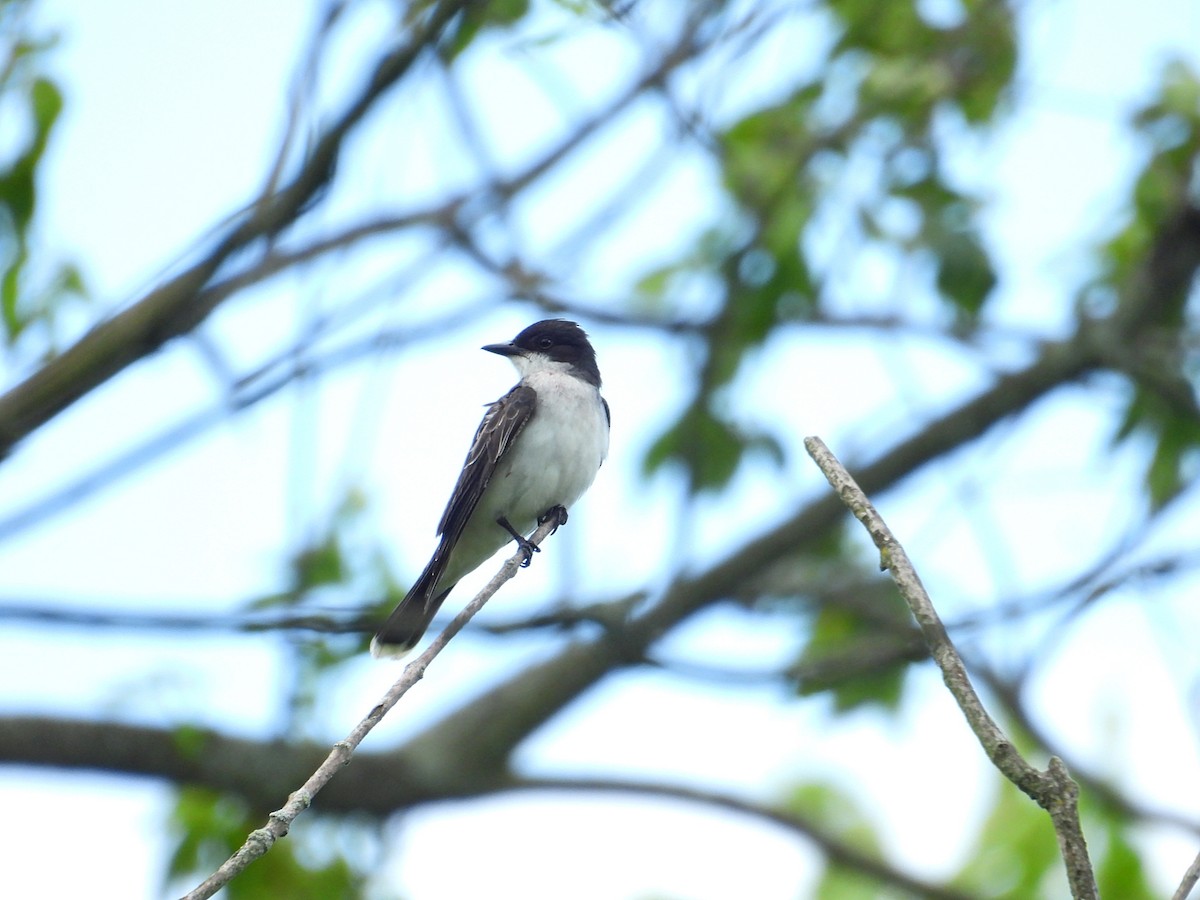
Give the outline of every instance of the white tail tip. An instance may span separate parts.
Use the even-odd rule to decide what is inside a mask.
[[[370,645],[370,652],[373,657],[377,659],[400,659],[404,657],[413,649],[412,645],[402,645],[381,643],[377,636],[372,638]]]

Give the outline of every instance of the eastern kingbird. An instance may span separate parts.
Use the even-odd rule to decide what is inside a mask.
[[[516,386],[487,408],[437,530],[441,541],[420,577],[371,641],[371,653],[377,657],[401,657],[418,643],[440,606],[459,580],[493,555],[512,538],[530,554],[534,548],[525,539],[545,516],[570,507],[590,486],[608,451],[610,418],[608,405],[600,393],[601,380],[595,353],[584,331],[574,322],[550,318],[527,327],[509,343],[485,345],[483,349],[509,358],[522,377]]]

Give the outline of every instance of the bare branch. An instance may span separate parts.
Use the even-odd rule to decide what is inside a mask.
[[[550,778],[521,778],[504,790],[556,790],[635,794],[702,804],[763,820],[802,836],[818,846],[829,860],[882,882],[902,889],[921,897],[937,900],[969,900],[970,895],[916,879],[859,850],[822,830],[818,825],[795,813],[774,808],[728,794],[682,786],[619,779],[554,777]]]
[[[227,421],[231,415],[244,411],[271,397],[298,379],[323,375],[369,356],[397,353],[414,343],[476,319],[483,306],[471,304],[426,323],[385,331],[335,347],[318,356],[311,355],[305,342],[294,344],[237,380],[232,396],[209,408],[197,411],[72,478],[65,478],[42,495],[0,517],[0,543],[66,510]]]
[[[206,256],[117,315],[95,326],[76,343],[0,397],[0,458],[7,454],[17,442],[127,366],[153,352],[173,338],[191,331],[208,317],[227,295],[203,290],[230,257],[261,240],[276,235],[296,219],[331,181],[343,142],[377,100],[409,70],[469,0],[445,0],[437,5],[401,46],[382,57],[362,91],[317,141],[295,176],[280,189],[253,202]]]
[[[1172,900],[1187,900],[1198,881],[1200,881],[1200,856],[1198,854],[1186,871],[1184,876],[1179,886],[1173,895]]]
[[[1057,835],[1073,897],[1077,900],[1098,900],[1099,896],[1078,813],[1078,788],[1060,759],[1052,756],[1044,773],[1027,762],[985,709],[971,682],[963,663],[905,551],[855,481],[819,438],[807,437],[804,446],[844,504],[866,528],[881,555],[881,567],[888,570],[914,616],[946,684],[992,763],[1009,779],[1050,814]]]
[[[1074,779],[1086,788],[1092,799],[1124,816],[1167,825],[1200,836],[1200,822],[1174,810],[1146,805],[1121,794],[1104,774],[1087,768],[1084,763],[1072,760],[1071,769]],[[986,684],[992,696],[1003,705],[1012,721],[1035,743],[1049,754],[1065,758],[1067,754],[1029,713],[1028,707],[1020,695],[1020,683],[1008,678],[1003,678],[986,665],[976,663],[973,667],[977,678]]]
[[[381,810],[492,788],[505,776],[506,763],[516,745],[606,675],[625,666],[642,664],[649,646],[685,620],[721,601],[736,596],[770,564],[804,551],[835,526],[843,508],[831,494],[800,509],[791,517],[757,534],[702,571],[676,579],[661,596],[630,611],[615,623],[604,622],[603,633],[594,639],[573,641],[546,659],[503,680],[425,730],[397,754],[375,765],[362,758],[323,795],[325,808]],[[302,747],[286,755],[294,778],[281,783],[281,758],[204,731],[205,754],[183,757],[171,733],[110,723],[100,726],[0,718],[0,758],[13,761],[144,774],[238,792],[263,809],[274,801],[263,800],[265,785],[279,785],[270,795],[278,797],[319,761],[320,748]],[[861,483],[872,491],[883,490],[935,458],[978,437],[996,423],[1091,369],[1091,355],[1079,338],[1045,345],[1038,358],[931,422],[866,465],[860,473]],[[418,771],[417,761],[431,757],[444,758],[449,754],[460,777],[451,783],[439,779],[441,772]],[[219,759],[235,755],[242,768],[221,766]],[[63,731],[53,739],[30,740],[52,729]],[[368,785],[357,785],[358,777],[375,776]],[[250,764],[265,756],[268,762],[256,767]]]
[[[132,631],[247,633],[301,631],[316,634],[366,634],[379,623],[374,619],[363,615],[361,611],[306,609],[292,610],[284,613],[240,612],[222,615],[206,613],[146,612],[131,612],[124,609],[98,610],[81,607],[79,601],[65,599],[32,601],[7,599],[0,602],[0,621],[27,623],[45,626]]]
[[[208,878],[185,896],[182,900],[203,900],[213,895],[255,860],[268,852],[277,840],[287,834],[293,821],[311,805],[316,795],[350,760],[353,753],[369,733],[423,675],[431,662],[503,584],[513,577],[527,557],[525,550],[518,549],[488,583],[434,640],[426,650],[405,667],[402,674],[381,700],[355,727],[345,739],[336,743],[324,761],[303,785],[290,795],[284,807],[270,814],[267,824],[249,835],[243,845]],[[553,515],[537,528],[529,540],[537,547],[561,524],[561,516]]]

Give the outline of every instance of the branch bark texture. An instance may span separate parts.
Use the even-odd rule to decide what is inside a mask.
[[[1078,813],[1078,787],[1059,758],[1053,756],[1044,772],[1027,762],[987,711],[974,688],[965,667],[907,554],[857,483],[819,438],[805,438],[805,448],[831,484],[841,501],[866,528],[881,555],[881,568],[888,570],[913,615],[948,688],[990,760],[998,770],[1049,813],[1057,835],[1073,897],[1077,900],[1098,900],[1099,895]]]
[[[434,640],[426,650],[405,667],[402,674],[381,700],[355,727],[346,738],[336,743],[323,761],[301,787],[292,793],[283,807],[271,813],[267,824],[251,833],[241,847],[210,876],[185,896],[182,900],[202,900],[212,896],[254,861],[269,851],[276,841],[286,835],[295,819],[311,805],[316,796],[342,768],[348,765],[354,752],[366,736],[423,676],[429,664],[497,591],[502,585],[513,577],[527,557],[525,549],[518,549],[488,583]],[[554,515],[538,527],[529,540],[535,547],[561,525],[561,517]]]

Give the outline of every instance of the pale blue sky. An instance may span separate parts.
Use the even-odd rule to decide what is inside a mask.
[[[371,516],[408,570],[420,564],[481,406],[512,383],[508,367],[474,348],[513,335],[532,313],[511,306],[416,356],[342,374],[314,396],[325,438],[302,460],[290,448],[301,419],[290,401],[262,407],[47,524],[0,544],[0,597],[80,598],[139,609],[223,610],[278,586],[289,544],[324,513],[331,487],[359,477],[373,492]],[[42,239],[80,260],[101,308],[117,308],[153,282],[203,228],[219,222],[259,186],[275,144],[292,59],[308,28],[298,3],[89,3],[52,0],[41,14],[65,33],[54,63],[69,103],[43,185]],[[523,748],[520,761],[539,770],[671,777],[772,798],[798,778],[856,772],[847,789],[871,810],[894,857],[921,874],[945,875],[969,836],[956,824],[988,803],[988,770],[932,672],[923,670],[894,722],[865,713],[831,721],[823,701],[798,703],[774,690],[714,689],[662,675],[626,675],[605,684]],[[1078,249],[1109,226],[1137,156],[1123,125],[1173,52],[1200,59],[1200,9],[1186,0],[1128,4],[1072,2],[1030,10],[1021,93],[1013,122],[958,163],[992,197],[988,235],[1006,266],[1001,321],[1053,333],[1066,319],[1061,296],[1088,263]],[[797,898],[810,883],[812,852],[779,832],[688,806],[537,796],[438,806],[405,817],[391,869],[413,900],[482,896],[530,898],[609,898],[659,893],[694,900]],[[977,530],[948,526],[969,477],[948,486],[927,472],[912,479],[885,509],[897,534],[920,534],[927,583],[962,612],[1003,586],[1018,592],[1046,582],[1073,552],[1085,555],[1132,506],[1125,494],[1101,488],[1136,478],[1137,455],[1097,458],[1104,412],[1066,396],[1031,416],[1018,446],[1003,429],[975,449],[999,480],[1022,473],[1029,488],[993,501],[993,527],[1010,538],[1011,566],[988,555]],[[53,631],[6,627],[0,635],[0,699],[10,710],[85,715],[115,711],[132,720],[160,723],[195,719],[240,733],[269,732],[282,656],[274,640]],[[1154,758],[1154,771],[1122,772],[1150,803],[1176,804],[1199,791],[1195,732],[1172,684],[1197,671],[1186,642],[1128,596],[1114,599],[1043,669],[1032,700],[1056,732],[1098,735],[1108,714],[1121,724],[1097,766]],[[970,359],[907,340],[864,353],[862,336],[817,334],[774,341],[738,381],[788,440],[818,432],[846,458],[863,458],[903,429],[920,399],[964,393],[983,378]],[[9,850],[28,862],[9,885],[15,896],[154,897],[170,791],[153,782],[11,769],[0,772],[8,821],[22,825]],[[663,379],[647,392],[646,377],[683,361],[650,340],[593,327],[616,420],[611,463],[556,545],[485,613],[502,619],[535,609],[561,585],[562,557],[581,561],[595,597],[654,579],[670,540],[617,555],[583,552],[604,542],[631,512],[665,526],[679,499],[670,479],[645,484],[636,477],[640,454],[683,391]],[[220,397],[200,353],[182,343],[97,391],[31,438],[0,471],[0,517],[154,429]],[[327,215],[351,214],[356,197],[416,198],[455,175],[425,143],[407,139],[413,121],[440,128],[432,98],[416,96],[404,122],[375,123],[372,140],[342,162],[350,188]],[[712,212],[711,174],[685,164],[667,180],[657,203],[598,252],[580,278],[601,293],[641,261],[681,244],[683,226]],[[545,649],[537,638],[502,645],[466,634],[363,749],[381,748],[493,674]],[[755,465],[720,504],[703,500],[694,511],[692,558],[719,550],[739,524],[750,525],[822,487],[818,474],[798,459],[783,476]],[[672,640],[669,651],[756,667],[785,656],[798,639],[773,619],[715,611]],[[209,326],[244,358],[291,337],[297,305],[334,303],[338,286],[290,279]],[[329,698],[328,740],[342,736],[398,673],[365,659]],[[516,218],[521,241],[537,247],[590,201],[587,195],[541,196]],[[521,158],[557,107],[543,97],[522,120],[490,115],[503,163]],[[517,55],[472,72],[475,109],[502,110],[526,63]],[[600,36],[571,45],[571,63],[581,73],[616,72],[636,54]],[[637,116],[578,165],[613,165],[653,139],[653,123]],[[925,789],[908,774],[929,762],[928,735],[937,734],[946,805],[913,820]],[[64,813],[98,821],[64,868],[49,836],[61,835]],[[463,375],[434,398],[407,391],[433,362],[459,366]],[[859,381],[833,392],[772,390],[771,384],[820,385],[849,352]],[[1170,878],[1181,874],[1191,848],[1166,839],[1153,850]],[[420,285],[420,297],[471,297],[450,271]],[[368,452],[346,447],[367,407],[380,411]],[[604,79],[581,75],[561,90],[584,101],[603,94]],[[416,448],[401,422],[434,412],[428,442]],[[772,68],[743,77],[746,94],[770,89]],[[882,404],[874,385],[891,383],[900,368],[899,402]],[[1049,464],[1028,448],[1070,445]],[[414,465],[428,477],[401,483],[395,472]],[[346,43],[371,42],[369,16]],[[1070,502],[1047,512],[1043,486]],[[1120,648],[1116,658],[1095,659],[1096,644]],[[378,278],[367,259],[355,283]],[[622,865],[595,866],[597,848]],[[473,865],[450,864],[467,845]]]

